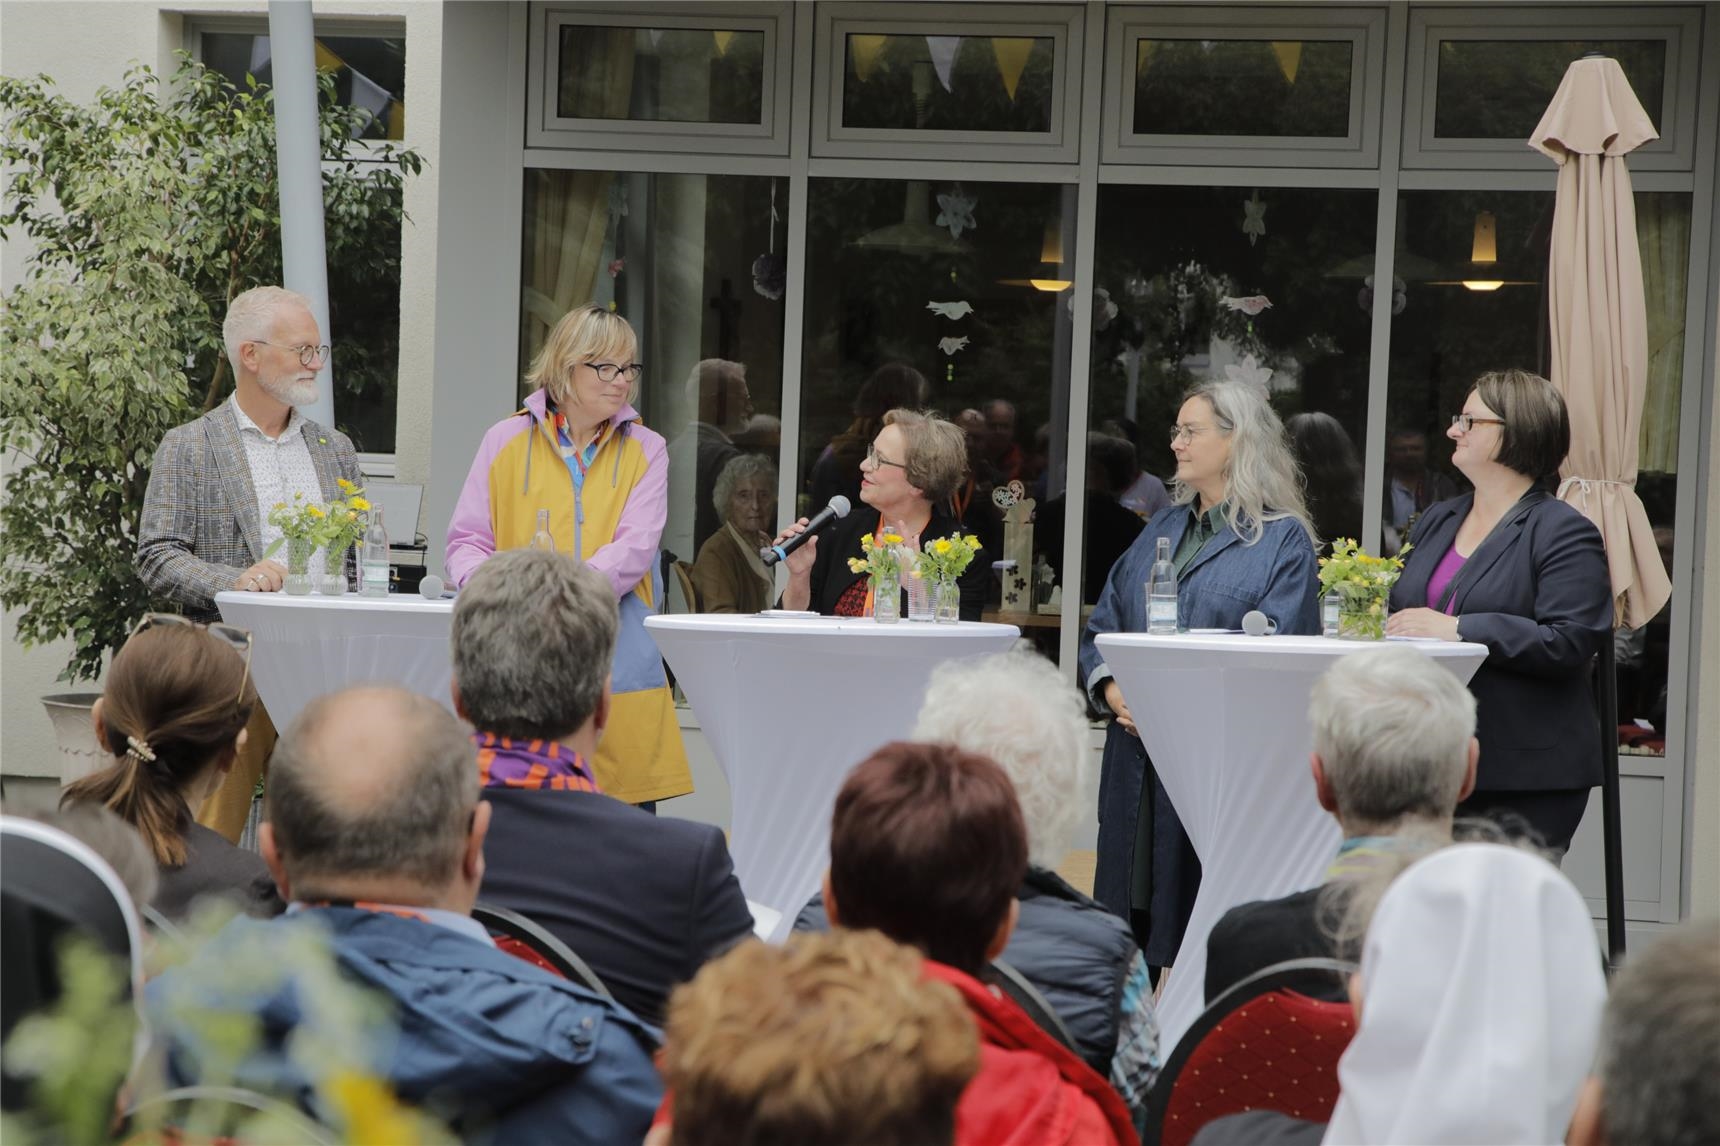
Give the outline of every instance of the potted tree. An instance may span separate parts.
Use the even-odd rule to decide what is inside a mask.
[[[94,681],[153,601],[133,567],[138,525],[154,452],[165,432],[222,402],[233,384],[219,334],[227,302],[247,287],[280,279],[280,231],[271,94],[253,82],[237,91],[217,74],[184,56],[169,83],[141,65],[83,106],[57,95],[47,78],[0,77],[0,158],[9,170],[0,231],[33,247],[22,282],[0,300],[0,447],[8,461],[0,510],[0,603],[18,611],[16,636],[25,646],[70,637],[74,649],[59,679],[68,683]],[[324,77],[321,110],[331,298],[339,291],[338,275],[397,285],[403,179],[422,167],[417,153],[392,147],[355,147],[369,113],[335,103],[332,77]],[[371,383],[392,387],[394,330],[341,332],[345,341],[376,341],[385,353],[362,350],[353,359],[389,376]],[[45,697],[58,727],[87,730],[88,693]],[[61,780],[96,761],[64,760]]]

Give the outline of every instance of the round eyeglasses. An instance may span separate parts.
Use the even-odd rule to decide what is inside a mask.
[[[313,345],[309,344],[301,345],[278,344],[265,340],[250,340],[256,343],[295,351],[302,366],[309,367],[328,360],[332,353],[332,348],[329,344]]]

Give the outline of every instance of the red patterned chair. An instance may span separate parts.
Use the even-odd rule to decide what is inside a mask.
[[[1216,1118],[1253,1109],[1271,1109],[1313,1121],[1328,1121],[1338,1096],[1337,1062],[1354,1034],[1355,1022],[1351,1004],[1316,1000],[1286,987],[1286,983],[1306,984],[1311,973],[1350,974],[1356,965],[1333,959],[1297,959],[1264,969],[1235,985],[1214,1000],[1183,1036],[1158,1078],[1150,1097],[1144,1142],[1161,1146],[1185,1146],[1202,1127]]]

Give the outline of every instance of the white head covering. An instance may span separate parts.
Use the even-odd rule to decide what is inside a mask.
[[[1581,895],[1555,867],[1530,852],[1495,844],[1462,844],[1440,850],[1410,866],[1383,895],[1366,936],[1360,972],[1362,1004],[1358,1032],[1339,1063],[1341,1094],[1323,1141],[1326,1146],[1477,1143],[1552,1146],[1563,1143],[1580,1087],[1593,1061],[1606,988],[1593,926]]]

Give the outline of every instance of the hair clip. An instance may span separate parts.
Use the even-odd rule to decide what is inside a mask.
[[[128,751],[124,754],[145,763],[153,763],[156,759],[155,754],[147,742],[132,736],[127,736]]]

